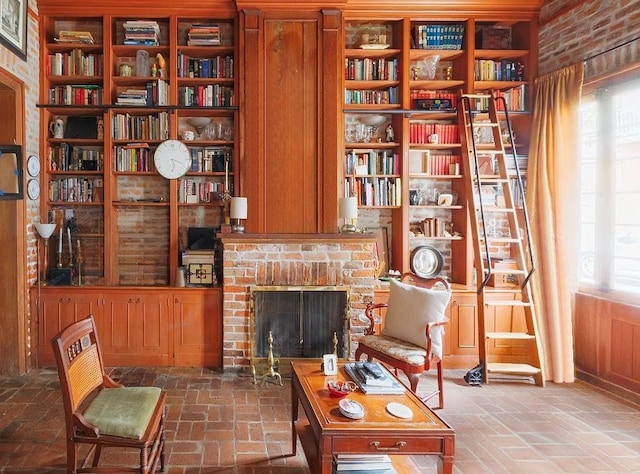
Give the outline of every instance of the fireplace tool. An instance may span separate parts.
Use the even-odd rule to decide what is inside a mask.
[[[273,338],[272,331],[269,331],[267,342],[269,347],[267,361],[267,367],[265,372],[261,376],[264,384],[268,379],[272,379],[277,382],[281,386],[283,386],[281,375],[276,371],[276,365],[278,361],[274,359],[273,350],[273,344],[274,340]],[[251,370],[252,370],[253,382],[255,384],[257,383],[256,376],[256,369],[254,365],[252,365]]]

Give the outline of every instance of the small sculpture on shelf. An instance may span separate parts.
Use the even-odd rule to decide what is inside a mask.
[[[386,129],[386,142],[390,143],[395,141],[395,133],[392,125],[390,124],[389,124]]]

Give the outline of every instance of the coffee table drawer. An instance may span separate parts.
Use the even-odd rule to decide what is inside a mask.
[[[399,453],[424,453],[435,452],[439,453],[443,451],[443,440],[442,436],[432,438],[426,437],[383,436],[345,437],[333,436],[333,452],[338,453],[347,453],[351,452],[356,453],[386,453],[390,454]]]

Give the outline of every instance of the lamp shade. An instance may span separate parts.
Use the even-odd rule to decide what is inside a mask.
[[[339,217],[345,219],[356,219],[358,215],[358,205],[356,197],[343,197],[339,199]]]
[[[232,197],[230,205],[230,218],[235,219],[247,219],[247,197]]]
[[[55,223],[35,223],[34,225],[37,231],[41,238],[48,239],[53,233],[55,231],[56,225]]]

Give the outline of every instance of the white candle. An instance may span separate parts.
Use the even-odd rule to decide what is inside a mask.
[[[70,228],[67,228],[68,240],[69,249],[69,253],[72,254],[72,246],[71,235]]]
[[[58,253],[62,253],[62,245],[63,231],[61,226],[59,233],[59,238]]]
[[[228,168],[228,160],[225,159],[225,193],[229,193],[229,186],[228,179],[229,181]]]

